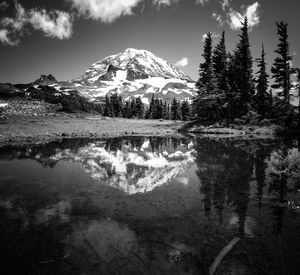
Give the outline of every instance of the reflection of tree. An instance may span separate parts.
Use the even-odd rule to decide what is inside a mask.
[[[13,146],[5,146],[0,148],[0,155],[1,159],[7,160],[18,159],[33,159],[40,163],[44,167],[50,167],[52,168],[59,162],[51,158],[51,157],[55,156],[58,152],[61,152],[66,149],[70,149],[70,151],[75,153],[82,147],[93,141],[92,139],[86,140],[88,139],[65,139],[63,140],[50,142],[46,144],[29,145]]]
[[[286,166],[285,160],[288,155],[288,147],[286,143],[281,143],[281,149],[276,152],[274,159],[272,163],[271,182],[269,188],[269,192],[273,194],[273,199],[275,203],[273,208],[274,218],[275,225],[274,223],[274,234],[281,234],[282,230],[284,213],[285,211],[283,207],[283,203],[287,202],[287,192],[288,194],[287,181],[288,179],[285,171],[287,167]]]
[[[198,139],[196,143],[196,160],[198,168],[197,174],[202,185],[200,190],[204,196],[204,206],[207,212],[211,207],[213,205],[219,217],[219,221],[222,222],[222,215],[225,199],[227,197],[226,204],[233,204],[235,208],[235,211],[239,218],[239,224],[240,232],[242,235],[247,212],[247,207],[249,199],[249,181],[252,174],[253,164],[252,157],[242,150],[233,146],[223,144],[215,140]]]
[[[257,197],[259,201],[259,208],[261,208],[262,199],[263,195],[263,189],[266,184],[265,183],[266,174],[265,171],[267,167],[267,162],[266,164],[265,160],[267,156],[267,153],[263,146],[261,146],[259,150],[257,150],[255,157],[255,174],[257,182]]]

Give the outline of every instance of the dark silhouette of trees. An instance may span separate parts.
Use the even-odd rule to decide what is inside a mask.
[[[188,101],[186,100],[182,102],[181,106],[181,110],[182,120],[185,121],[189,120],[190,114],[190,106]]]
[[[236,108],[237,116],[239,117],[247,113],[251,106],[252,97],[254,93],[253,75],[252,68],[253,63],[251,54],[250,47],[248,32],[248,21],[247,17],[245,17],[241,30],[240,39],[233,54],[234,70],[235,72],[233,76],[234,78],[234,86],[230,88],[234,89],[235,96],[234,100],[237,101]]]
[[[224,91],[226,94],[228,90],[227,69],[228,65],[226,48],[225,41],[225,32],[223,31],[221,39],[219,43],[218,43],[213,51],[212,63],[213,67],[213,71],[216,78],[217,83],[216,84],[219,90]]]
[[[174,98],[171,104],[171,120],[181,120],[181,111],[180,102],[175,99],[177,98]]]
[[[222,47],[224,47],[225,40],[221,40],[218,48],[214,56],[217,63],[213,63],[212,40],[212,36],[210,32],[206,36],[204,43],[204,52],[203,54],[204,62],[200,64],[199,69],[199,79],[195,86],[198,88],[198,93],[193,102],[193,112],[197,118],[203,121],[207,121],[214,122],[221,119],[222,115],[222,111],[224,100],[224,95],[218,86],[222,86],[223,77],[220,72],[221,68],[224,64],[221,64],[223,58],[219,52],[223,51]],[[226,74],[226,71],[222,73]],[[215,74],[216,71],[219,74]]]
[[[292,58],[289,52],[288,32],[287,31],[288,24],[284,22],[276,22],[277,28],[277,33],[279,36],[279,43],[275,52],[279,55],[275,58],[273,66],[271,67],[272,77],[275,83],[271,86],[276,89],[280,89],[283,91],[279,94],[282,95],[284,99],[286,111],[289,111],[290,102],[291,76],[292,71],[291,68],[291,62]]]
[[[268,87],[268,75],[266,71],[265,53],[264,46],[262,46],[262,50],[261,57],[257,59],[258,65],[257,65],[259,69],[257,73],[258,77],[257,78],[257,85],[256,89],[257,89],[256,99],[257,111],[260,116],[265,117],[267,107],[271,108],[269,107],[271,106],[267,106],[267,101],[269,97],[267,93]]]

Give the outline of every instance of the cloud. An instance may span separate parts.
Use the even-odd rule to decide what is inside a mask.
[[[210,1],[208,0],[196,0],[196,4],[199,4],[204,5]]]
[[[255,26],[256,26],[260,23],[259,10],[258,10],[260,6],[258,2],[256,2],[251,5],[247,7],[245,11],[242,13],[235,11],[231,8],[228,14],[229,25],[231,29],[236,30],[241,28],[242,26],[242,20],[243,22],[245,16],[247,16],[248,20],[248,25],[250,30]]]
[[[15,2],[15,7],[16,13],[14,17],[7,17],[3,18],[0,22],[0,26],[2,27],[2,32],[1,43],[12,46],[17,45],[19,41],[19,37],[23,35],[26,30],[26,27],[31,27],[36,30],[41,30],[46,36],[50,37],[54,37],[60,39],[69,39],[72,35],[72,27],[73,25],[72,16],[66,12],[56,10],[49,12],[43,9],[41,10],[35,9],[25,10],[19,3]]]
[[[225,9],[228,8],[230,7],[230,4],[231,0],[222,0],[221,3],[223,11],[227,10]]]
[[[214,32],[210,33],[212,34],[212,39],[216,39],[220,37],[220,34]],[[206,33],[202,35],[202,41],[204,42],[207,37],[207,33]]]
[[[0,32],[0,42],[1,42],[6,45],[14,46],[14,45],[18,44],[18,41],[14,41],[8,36],[10,35],[8,30],[6,29],[1,29]]]
[[[79,15],[87,18],[95,20],[99,20],[104,23],[111,23],[115,21],[119,18],[123,16],[127,16],[134,15],[133,9],[137,7],[140,4],[144,4],[144,6],[140,9],[144,10],[146,1],[155,6],[158,10],[162,7],[170,6],[184,0],[65,0],[71,3],[74,9],[78,11]],[[203,5],[209,2],[209,0],[195,0],[196,4],[199,4]]]
[[[183,58],[176,62],[175,65],[180,67],[184,67],[188,65],[189,63],[189,59],[187,57],[183,57]]]
[[[104,23],[111,23],[117,19],[122,16],[129,15],[133,15],[133,9],[143,0],[66,0],[71,2],[73,7],[78,10],[79,14],[88,18],[101,21]]]
[[[212,16],[219,24],[219,26],[223,26],[225,22],[224,21],[222,15],[218,14],[214,12],[213,11]]]
[[[45,10],[37,11],[39,10],[31,10],[29,13],[28,22],[30,22],[33,28],[37,30],[40,30],[44,32],[46,36],[53,37],[60,39],[69,39],[72,35],[72,18],[68,13],[56,10],[49,13]]]
[[[4,9],[8,8],[9,4],[8,5],[7,1],[3,1],[1,2],[0,3],[0,10],[6,10]]]
[[[11,28],[13,30],[18,31],[22,30],[25,23],[26,23],[27,17],[25,9],[18,3],[16,1],[15,4],[16,14],[14,18],[9,18],[7,17],[3,18],[1,22],[3,26]]]

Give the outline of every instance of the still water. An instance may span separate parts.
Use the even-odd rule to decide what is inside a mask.
[[[216,274],[300,274],[300,183],[279,176],[273,172],[281,159],[298,151],[299,143],[296,139],[285,139],[245,141],[199,138],[126,137],[99,140],[85,139],[65,140],[42,145],[0,148],[0,274],[206,274],[213,261],[225,245],[238,236],[240,241],[225,258]]]

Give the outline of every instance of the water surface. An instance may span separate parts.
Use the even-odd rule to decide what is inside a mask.
[[[222,248],[235,236],[241,239],[218,269],[218,274],[228,274],[233,270],[239,274],[300,274],[300,236],[299,185],[274,176],[274,166],[285,156],[298,151],[298,142],[292,139],[244,141],[220,140],[201,138],[126,137],[100,140],[82,139],[72,139],[41,145],[0,148],[0,204],[1,274],[206,274],[209,267]]]

